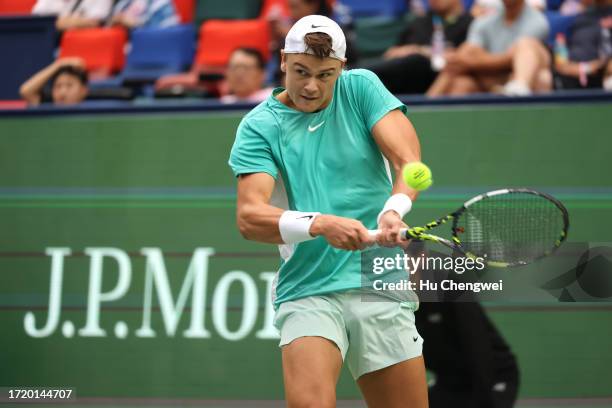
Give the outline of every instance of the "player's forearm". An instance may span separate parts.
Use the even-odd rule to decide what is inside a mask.
[[[391,161],[394,173],[394,184],[392,190],[392,195],[402,193],[408,195],[414,202],[418,195],[419,192],[409,187],[403,180],[402,172],[404,167],[409,163],[421,161],[421,157],[420,144],[416,134],[416,132],[406,132],[406,147],[401,153],[394,157],[393,157]]]
[[[374,127],[372,133],[381,151],[391,164],[395,177],[392,194],[403,193],[407,195],[412,199],[416,199],[417,192],[406,185],[402,180],[402,171],[405,165],[409,163],[421,160],[421,154],[420,143],[416,131],[410,122],[400,110],[394,110],[381,119]]]
[[[392,191],[392,195],[399,194],[405,194],[410,197],[411,201],[415,201],[420,193],[416,190],[411,188],[403,181],[402,170],[395,172],[395,179]],[[420,157],[419,159],[411,160],[414,161],[420,161]]]
[[[284,244],[279,229],[279,220],[285,210],[266,204],[245,204],[239,206],[237,213],[237,222],[241,235],[246,239],[260,242],[276,244]]]

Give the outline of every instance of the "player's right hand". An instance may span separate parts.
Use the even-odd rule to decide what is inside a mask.
[[[410,241],[403,239],[400,233],[400,229],[408,227],[396,211],[388,211],[380,216],[378,227],[380,231],[376,238],[377,243],[382,246],[391,247],[399,247],[406,248]]]
[[[372,245],[376,242],[374,237],[370,236],[366,227],[359,221],[349,218],[341,217],[330,215],[321,214],[316,217],[310,228],[310,234],[313,236],[324,236],[330,245],[336,248],[354,251],[363,249],[368,246]]]

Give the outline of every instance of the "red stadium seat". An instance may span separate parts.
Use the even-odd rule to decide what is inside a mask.
[[[181,24],[186,24],[193,23],[194,19],[195,11],[195,0],[173,0],[175,8],[180,20]]]
[[[0,15],[24,15],[30,14],[37,0],[0,0]]]
[[[212,79],[218,74],[223,74],[232,52],[238,47],[250,47],[258,49],[267,60],[269,56],[269,44],[270,40],[269,25],[267,21],[263,19],[256,20],[209,20],[200,26],[198,49],[192,69],[189,73],[185,73],[165,76],[156,81],[155,90],[160,91],[175,89],[179,92],[185,91],[196,92],[205,92],[209,94],[223,94],[224,81]],[[212,74],[211,79],[202,79],[201,74]]]
[[[128,39],[127,32],[123,29],[114,27],[112,28],[95,28],[70,30],[64,33],[60,46],[60,58],[67,57],[80,57],[84,59],[87,71],[106,74],[116,73],[122,69],[125,63],[125,54],[124,49]]]
[[[264,0],[261,13],[260,14],[260,18],[268,18],[269,14],[278,10],[283,17],[289,17],[290,15],[288,4],[288,0]]]
[[[243,47],[251,47],[259,50],[267,61],[269,54],[270,32],[268,22],[262,18],[255,20],[209,20],[202,24],[199,34],[199,42],[195,62],[195,66],[225,66],[228,62],[230,55],[236,48]]]
[[[26,101],[20,100],[0,100],[0,110],[19,109],[23,109],[27,108],[27,104]]]

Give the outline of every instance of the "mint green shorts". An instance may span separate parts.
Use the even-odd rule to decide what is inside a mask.
[[[336,344],[354,379],[366,374],[421,355],[423,341],[415,326],[414,312],[418,303],[393,301],[383,297],[362,299],[362,293],[359,289],[307,297],[282,303],[276,312],[274,322],[281,335],[280,347],[290,344],[294,340],[301,337],[314,336],[326,338]]]

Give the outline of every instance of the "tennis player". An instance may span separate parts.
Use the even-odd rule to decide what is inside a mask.
[[[289,407],[335,407],[336,401],[335,388],[344,360],[370,407],[403,407],[422,408],[427,406],[427,391],[422,353],[422,340],[415,327],[414,313],[416,302],[362,301],[360,251],[375,242],[390,247],[400,244],[399,229],[406,226],[402,221],[418,194],[402,182],[400,175],[403,164],[420,160],[420,147],[415,130],[406,116],[406,107],[386,89],[372,72],[365,70],[344,71],[346,43],[341,27],[327,17],[311,15],[298,20],[288,33],[281,56],[281,69],[286,75],[286,89],[276,88],[272,95],[244,117],[238,128],[229,163],[238,180],[237,221],[241,234],[247,239],[280,245],[282,263],[274,283],[275,325],[280,331],[285,392]],[[375,227],[382,231],[375,240],[367,232]]]

